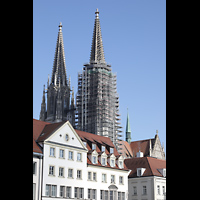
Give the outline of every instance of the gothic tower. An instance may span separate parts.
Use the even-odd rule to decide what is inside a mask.
[[[54,123],[69,120],[72,125],[73,126],[74,126],[75,120],[75,115],[74,96],[73,91],[71,96],[70,92],[72,91],[70,88],[70,80],[67,79],[65,60],[64,49],[63,37],[62,30],[62,25],[60,22],[59,29],[56,47],[54,60],[52,72],[51,82],[49,85],[49,78],[48,76],[47,89],[47,107],[46,109],[45,96],[45,86],[44,86],[42,102],[41,106],[40,119],[40,120]],[[71,103],[70,100],[70,96],[71,98]]]
[[[98,8],[95,13],[96,14],[93,33],[90,57],[90,62],[84,65],[82,72],[78,74],[78,89],[76,103],[77,110],[76,123],[76,128],[80,130],[103,136],[110,137],[115,146],[118,147],[118,143],[122,126],[121,128],[119,121],[119,97],[117,93],[116,86],[116,74],[113,73],[111,69],[111,65],[107,64],[105,60],[103,46],[101,30],[99,17],[99,13]]]

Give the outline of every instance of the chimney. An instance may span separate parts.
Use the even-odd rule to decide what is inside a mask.
[[[143,151],[142,153],[139,149],[139,153],[138,151],[136,157],[143,157]]]

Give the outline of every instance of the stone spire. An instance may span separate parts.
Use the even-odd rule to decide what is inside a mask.
[[[65,86],[67,83],[66,67],[65,62],[64,48],[63,37],[62,30],[62,26],[61,21],[59,25],[59,30],[58,34],[56,47],[53,66],[52,72],[51,83],[52,83],[56,86],[58,86],[60,80],[61,85]]]
[[[105,63],[104,53],[103,46],[101,31],[99,16],[99,12],[97,8],[95,13],[96,15],[94,26],[93,35],[91,50],[90,59],[90,63]]]
[[[131,131],[129,118],[128,109],[127,110],[127,117],[126,130],[126,140],[130,145],[131,141]]]

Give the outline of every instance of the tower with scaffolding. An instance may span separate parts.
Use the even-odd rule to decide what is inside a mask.
[[[76,119],[75,124],[77,129],[88,132],[103,136],[110,137],[117,149],[118,147],[119,137],[121,137],[121,132],[119,109],[119,96],[117,92],[116,81],[117,75],[111,71],[111,65],[107,64],[105,60],[102,39],[98,8],[95,13],[96,15],[94,26],[93,36],[90,57],[90,62],[85,64],[81,73],[78,73],[78,88],[76,100]]]

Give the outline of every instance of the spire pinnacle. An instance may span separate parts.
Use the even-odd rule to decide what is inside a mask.
[[[99,19],[99,15],[98,8],[97,8],[95,13],[96,15],[96,19]]]
[[[126,140],[130,145],[131,141],[131,131],[129,118],[128,109],[127,107],[127,117],[126,130]]]
[[[59,28],[59,32],[63,31],[62,30],[62,23],[60,21]]]
[[[59,86],[59,82],[60,80],[60,84],[64,86],[67,83],[66,78],[67,80],[66,67],[65,61],[64,48],[63,37],[62,28],[62,24],[60,21],[59,27],[58,25],[59,29],[57,40],[55,52],[53,67],[51,81],[55,86]]]
[[[97,7],[95,14],[96,14],[96,16],[94,25],[93,34],[92,43],[91,47],[90,62],[90,63],[94,63],[98,62],[101,63],[105,63],[104,53],[103,46],[101,31],[99,16],[99,12]]]

